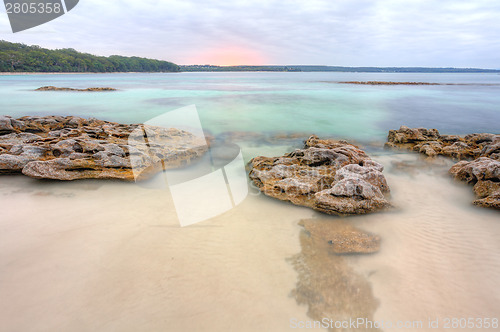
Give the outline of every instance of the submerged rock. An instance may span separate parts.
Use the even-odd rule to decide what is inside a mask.
[[[302,219],[299,223],[310,235],[314,237],[316,241],[321,241],[325,244],[328,244],[329,251],[330,251],[336,254],[366,254],[378,252],[380,248],[380,237],[361,230],[341,220],[315,219]]]
[[[250,178],[259,189],[266,195],[290,202],[297,205],[306,206],[325,213],[340,215],[349,215],[373,212],[391,207],[385,196],[389,193],[389,188],[382,172],[383,166],[372,160],[366,153],[355,146],[343,141],[321,140],[316,136],[312,136],[306,141],[303,149],[296,150],[281,157],[255,157],[250,162]]]
[[[324,317],[331,318],[335,321],[354,320],[360,317],[372,320],[380,302],[374,296],[369,276],[377,271],[362,273],[351,267],[349,258],[344,254],[354,253],[346,248],[357,250],[361,249],[364,253],[366,249],[372,248],[369,240],[366,245],[350,245],[336,247],[328,241],[334,239],[338,243],[345,240],[349,241],[354,240],[357,236],[351,236],[350,231],[363,233],[341,220],[307,219],[300,222],[304,228],[300,234],[301,252],[289,259],[296,271],[298,279],[292,295],[300,305],[306,305],[308,309],[307,313],[313,320],[322,321]],[[381,331],[376,328],[365,328],[361,326],[357,329],[342,329],[342,331]],[[334,326],[329,325],[324,327],[331,331],[340,331]],[[336,250],[340,250],[342,254],[331,254]],[[377,251],[369,249],[366,253]],[[372,247],[378,247],[378,240],[376,245]],[[340,238],[335,238],[338,233]],[[362,239],[359,243],[366,242]]]
[[[183,166],[200,157],[208,150],[205,140],[182,130],[144,125],[132,125],[120,124],[94,119],[86,119],[70,116],[24,117],[16,120],[4,115],[0,120],[0,174],[20,173],[34,178],[64,180],[87,179],[91,178],[128,180],[145,179],[162,170]]]

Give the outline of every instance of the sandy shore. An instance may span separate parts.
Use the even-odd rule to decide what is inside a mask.
[[[291,331],[290,320],[307,321],[308,297],[299,306],[291,294],[298,285],[308,285],[310,277],[295,270],[289,259],[302,252],[316,253],[301,246],[299,220],[324,215],[261,195],[251,195],[237,208],[205,222],[180,229],[169,192],[126,183],[104,181],[54,182],[37,181],[21,176],[5,176],[0,184],[0,208],[2,212],[0,231],[0,294],[9,301],[0,302],[0,319],[6,331],[227,331]],[[497,285],[500,275],[500,226],[497,212],[475,207],[470,204],[473,195],[468,186],[454,183],[438,171],[395,172],[391,161],[414,160],[416,155],[388,156],[374,158],[386,166],[396,211],[342,219],[353,225],[379,235],[382,239],[380,253],[345,257],[345,269],[354,269],[364,285],[372,288],[376,309],[373,319],[382,321],[443,319],[447,317],[492,317],[499,314],[500,294]],[[317,284],[317,289],[349,309],[361,304],[354,302],[350,294],[358,293],[329,287],[330,282]],[[324,265],[328,260],[313,261],[323,272],[334,273],[338,267]],[[330,318],[340,318],[339,312],[329,310],[322,313]],[[311,295],[311,305],[319,299]],[[441,327],[434,331],[447,331]]]
[[[306,321],[306,307],[298,305],[290,294],[296,283],[296,273],[286,259],[300,251],[298,219],[311,217],[312,211],[258,196],[250,196],[238,207],[216,218],[190,227],[180,228],[170,195],[167,191],[153,190],[126,183],[90,181],[67,183],[38,182],[19,176],[3,177],[0,187],[2,218],[0,226],[0,295],[10,301],[0,301],[0,320],[5,331],[288,331],[290,317]]]

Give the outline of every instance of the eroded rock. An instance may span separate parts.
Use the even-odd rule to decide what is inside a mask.
[[[478,198],[472,203],[478,206],[500,209],[500,161],[486,157],[482,157],[472,161],[462,161],[452,166],[449,172],[456,179],[474,185],[474,191]]]
[[[0,174],[19,173],[35,178],[44,179],[70,180],[94,178],[101,179],[139,180],[145,179],[162,170],[186,165],[202,156],[208,150],[205,140],[182,130],[144,125],[125,125],[94,119],[86,119],[70,116],[24,117],[16,120],[4,115],[0,120]]]
[[[461,137],[456,135],[440,135],[437,129],[415,128],[409,128],[405,126],[401,126],[399,130],[390,130],[388,136],[388,141],[385,145],[386,148],[395,148],[411,150],[421,153],[429,157],[434,157],[440,155],[459,160],[475,159],[481,157],[489,157],[493,159],[500,160],[500,135],[483,133],[481,134],[472,134]]]
[[[500,208],[500,193],[496,184],[500,182],[500,134],[480,133],[470,134],[462,137],[455,135],[440,135],[436,129],[412,128],[401,126],[400,130],[389,130],[388,141],[385,145],[386,148],[406,149],[418,152],[428,157],[426,161],[440,155],[460,161],[448,171],[457,179],[474,185],[474,191],[479,198],[473,202],[477,206]]]
[[[297,205],[306,206],[325,213],[339,215],[350,215],[367,213],[389,208],[391,205],[386,197],[390,190],[382,173],[383,166],[372,160],[366,153],[355,146],[343,141],[321,140],[316,136],[312,136],[306,141],[303,149],[296,150],[281,157],[256,157],[250,161],[250,178],[259,189],[265,194],[272,197],[291,202]]]

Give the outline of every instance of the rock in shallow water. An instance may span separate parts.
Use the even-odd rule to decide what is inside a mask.
[[[436,129],[412,128],[401,126],[399,130],[389,130],[388,141],[385,145],[386,148],[395,148],[412,150],[426,155],[428,160],[437,160],[433,158],[440,155],[460,161],[449,170],[455,179],[475,185],[473,190],[479,198],[472,203],[478,206],[500,209],[500,190],[498,189],[500,181],[500,135],[487,133],[471,134],[463,136],[451,135],[440,135]]]
[[[429,157],[434,157],[440,155],[459,160],[474,159],[481,157],[489,157],[493,159],[500,160],[500,135],[484,133],[478,134],[470,134],[462,137],[455,135],[440,135],[437,129],[415,128],[409,128],[405,126],[401,126],[399,130],[390,130],[388,136],[388,142],[385,144],[386,148],[394,148],[405,149],[419,152]]]
[[[473,203],[478,206],[500,209],[500,161],[485,157],[481,157],[473,161],[462,161],[452,166],[449,172],[458,180],[464,181],[470,184],[474,184],[474,191],[478,197]]]
[[[162,170],[186,165],[202,156],[208,150],[205,140],[182,130],[144,125],[125,125],[94,119],[86,119],[70,116],[24,117],[16,120],[4,115],[0,120],[0,174],[13,173],[21,173],[34,178],[64,180],[87,179],[91,178],[128,180],[145,179]]]
[[[383,166],[372,160],[366,153],[355,146],[343,141],[321,140],[316,136],[311,136],[305,143],[305,147],[280,157],[256,157],[250,161],[250,178],[259,189],[266,195],[290,202],[297,205],[306,206],[325,213],[339,215],[348,215],[361,214],[378,211],[392,206],[385,197],[390,191],[383,173]]]

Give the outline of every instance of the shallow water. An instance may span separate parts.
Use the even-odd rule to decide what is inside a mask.
[[[0,305],[2,325],[9,331],[87,331],[91,330],[146,331],[164,331],[287,330],[290,316],[306,318],[304,309],[298,306],[289,294],[295,283],[295,272],[285,259],[300,250],[298,239],[299,229],[293,224],[297,216],[310,217],[310,211],[267,200],[251,196],[237,208],[217,218],[188,227],[180,228],[171,199],[168,192],[142,188],[132,184],[85,182],[37,185],[25,178],[11,177],[2,182],[1,196],[2,214],[0,249],[0,292],[4,300]]]
[[[392,213],[351,218],[351,222],[355,225],[379,235],[384,240],[380,251],[377,255],[353,257],[353,265],[362,273],[369,276],[374,296],[380,300],[380,305],[373,319],[380,321],[422,321],[425,328],[429,318],[433,320],[439,319],[439,330],[444,330],[445,318],[499,318],[500,291],[497,286],[500,279],[500,217],[498,212],[478,208],[471,205],[473,195],[470,187],[454,183],[443,173],[432,169],[425,171],[417,171],[412,175],[394,173],[389,169],[387,173],[388,182],[391,188],[393,201],[400,208]],[[377,159],[386,165],[391,160],[402,156],[385,156]]]
[[[2,323],[10,331],[70,330],[74,331],[105,330],[133,331],[141,330],[195,331],[256,330],[285,331],[290,329],[292,319],[305,322],[314,319],[307,316],[307,303],[296,304],[292,291],[300,280],[289,259],[308,248],[300,246],[301,218],[320,217],[318,213],[259,195],[251,195],[238,207],[216,218],[180,229],[169,192],[115,182],[84,181],[69,183],[40,182],[17,176],[3,177],[0,188],[2,217],[0,228],[0,292],[5,300],[0,303]],[[372,319],[378,321],[423,321],[459,317],[497,317],[500,297],[497,285],[500,278],[500,226],[498,213],[473,207],[471,188],[453,183],[438,170],[418,171],[411,175],[391,171],[391,161],[412,160],[416,156],[391,154],[375,157],[388,168],[386,172],[396,209],[392,212],[342,219],[355,226],[379,235],[383,239],[380,253],[363,256],[350,255],[342,258],[353,280],[361,279],[371,287],[372,301],[378,303]],[[343,303],[349,307],[365,306],[366,300],[358,303],[344,293],[344,285],[336,283],[340,288],[319,289],[326,294],[344,294]],[[340,266],[318,256],[316,262],[334,274]],[[331,319],[345,317],[340,310],[326,312]]]
[[[222,215],[188,227],[180,228],[169,189],[159,190],[145,185],[107,181],[81,181],[65,183],[33,180],[20,176],[0,177],[0,311],[1,331],[102,331],[289,331],[293,322],[306,322],[318,319],[310,307],[320,308],[321,297],[304,295],[297,304],[301,284],[311,286],[320,294],[340,297],[338,309],[326,306],[322,314],[331,320],[345,318],[346,313],[369,314],[374,321],[421,321],[424,328],[410,328],[406,331],[427,330],[428,319],[439,320],[437,331],[444,330],[445,318],[500,318],[500,241],[500,214],[472,206],[472,187],[452,182],[446,174],[450,161],[429,167],[413,154],[386,152],[380,148],[388,130],[402,125],[438,127],[443,133],[498,132],[500,96],[497,87],[412,86],[382,87],[337,85],[320,81],[375,80],[490,83],[500,81],[500,76],[486,75],[279,73],[235,73],[219,74],[48,75],[0,77],[0,105],[6,114],[17,116],[33,114],[71,114],[97,117],[119,122],[142,122],[165,111],[196,103],[204,129],[219,138],[239,143],[246,161],[257,155],[280,155],[300,146],[301,139],[311,133],[353,139],[365,144],[365,149],[387,168],[385,172],[396,208],[390,212],[340,219],[383,238],[380,253],[337,257],[319,252],[322,246],[304,240],[301,219],[326,217],[309,209],[270,199],[252,190],[243,203]],[[28,91],[43,85],[82,87],[113,86],[122,91],[106,94],[68,93],[59,94]],[[304,261],[317,267],[307,271],[345,275],[345,284],[334,278],[319,284],[299,271],[292,261],[299,256],[310,257]],[[353,296],[358,286],[365,300]],[[396,167],[403,160],[408,167]],[[340,218],[327,217],[336,223]]]
[[[214,134],[234,131],[255,132],[296,132],[340,137],[368,141],[384,141],[389,129],[396,129],[403,124],[413,127],[431,127],[439,129],[442,133],[463,134],[474,132],[495,132],[499,130],[500,116],[500,74],[426,74],[378,73],[176,73],[172,74],[124,74],[0,76],[0,108],[3,114],[18,116],[38,114],[77,115],[127,123],[141,123],[161,114],[189,105],[196,105],[204,129]],[[495,84],[490,86],[480,85],[450,86],[375,86],[339,84],[333,82],[358,81],[407,81],[447,83]],[[45,85],[81,88],[93,86],[110,86],[121,90],[113,93],[49,92],[36,92],[30,91]]]

